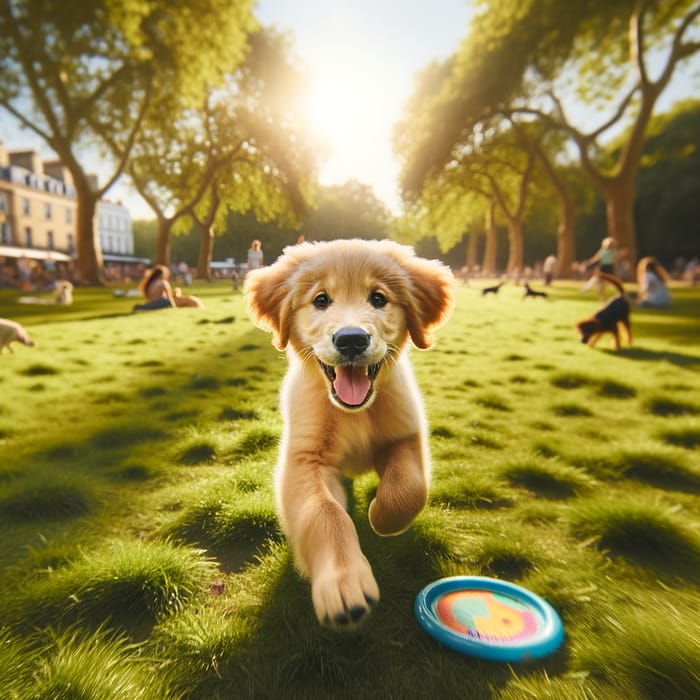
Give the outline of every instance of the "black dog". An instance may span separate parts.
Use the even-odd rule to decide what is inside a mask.
[[[492,294],[497,294],[501,286],[503,286],[504,282],[500,282],[499,284],[492,286],[483,288],[482,291],[482,296],[485,296],[491,293]]]
[[[537,297],[548,298],[548,294],[546,292],[533,290],[528,283],[524,283],[524,298],[529,297]]]
[[[604,273],[598,273],[599,277],[613,284],[620,291],[619,295],[611,300],[592,317],[580,321],[575,325],[581,336],[581,342],[593,347],[603,333],[608,332],[613,333],[615,349],[620,349],[620,341],[618,329],[618,325],[622,324],[626,331],[628,344],[632,344],[632,337],[630,321],[630,303],[626,296],[622,282],[615,276]]]

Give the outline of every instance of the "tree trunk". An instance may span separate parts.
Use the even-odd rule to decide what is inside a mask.
[[[170,262],[170,236],[172,224],[172,220],[157,215],[157,233],[155,257],[155,263],[168,266]]]
[[[477,258],[478,236],[475,231],[471,231],[468,235],[467,253],[466,264],[470,271],[472,272],[477,263]]]
[[[557,233],[557,253],[556,274],[567,278],[572,276],[572,269],[575,258],[574,234],[575,214],[575,206],[571,196],[542,147],[538,144],[536,150],[539,159],[559,201],[560,216]]]
[[[628,272],[634,269],[637,260],[636,239],[633,215],[633,210],[635,195],[635,189],[633,181],[626,182],[627,178],[618,178],[613,181],[609,181],[604,190],[604,194],[606,201],[607,228],[608,234],[616,239],[620,259],[626,261]]]
[[[496,203],[492,202],[486,214],[486,241],[484,255],[483,270],[484,274],[493,274],[497,272],[496,262],[497,252],[497,232],[495,220]]]
[[[211,262],[214,238],[214,230],[210,225],[207,229],[200,225],[200,243],[199,254],[196,277],[200,279],[210,279]]]
[[[100,242],[95,226],[95,217],[97,202],[96,196],[90,189],[86,182],[83,187],[76,187],[77,198],[76,231],[77,263],[76,267],[79,278],[75,281],[80,284],[98,286],[103,284],[102,274],[103,270],[103,263]]]
[[[573,277],[573,264],[575,260],[574,239],[575,213],[575,206],[567,192],[560,195],[560,218],[557,235],[557,264],[556,268],[558,276],[568,278]]]
[[[523,265],[523,243],[522,228],[520,220],[508,218],[509,254],[507,268],[507,272],[511,273],[515,271],[522,271]]]

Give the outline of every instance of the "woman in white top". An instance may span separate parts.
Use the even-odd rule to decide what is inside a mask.
[[[251,248],[248,250],[247,265],[248,270],[258,269],[263,267],[263,254],[261,241],[255,239],[252,243]]]
[[[668,275],[664,268],[655,258],[647,256],[640,260],[637,267],[637,277],[639,298],[638,302],[640,306],[656,307],[663,307],[668,306],[671,300],[671,296],[668,287]]]

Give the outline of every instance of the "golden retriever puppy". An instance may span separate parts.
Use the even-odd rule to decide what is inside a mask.
[[[19,323],[12,321],[8,319],[0,318],[0,354],[6,346],[10,352],[14,352],[11,347],[11,342],[19,342],[31,348],[34,344],[27,332]]]
[[[453,275],[443,264],[416,257],[411,248],[388,241],[339,240],[325,243],[305,243],[287,248],[274,265],[248,273],[244,289],[249,315],[259,328],[272,332],[275,346],[287,349],[288,369],[281,391],[281,410],[284,422],[275,486],[279,517],[299,570],[310,579],[315,614],[321,623],[338,629],[359,623],[379,599],[379,590],[369,563],[361,551],[355,527],[346,510],[347,501],[340,477],[374,469],[380,478],[376,494],[369,507],[369,521],[376,534],[387,536],[405,531],[426,504],[430,472],[426,420],[421,399],[406,350],[410,339],[418,349],[432,346],[431,332],[448,318],[453,305]]]

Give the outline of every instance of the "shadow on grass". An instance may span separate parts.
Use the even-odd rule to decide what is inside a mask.
[[[445,649],[421,629],[413,614],[414,599],[420,590],[439,576],[439,565],[425,551],[424,542],[411,531],[397,537],[380,538],[370,532],[364,514],[356,523],[362,547],[373,567],[382,598],[360,629],[340,632],[328,630],[320,626],[313,611],[309,584],[299,576],[289,558],[283,559],[278,554],[277,569],[266,572],[262,599],[247,637],[229,655],[220,659],[215,673],[192,675],[198,686],[188,688],[189,697],[213,697],[217,692],[223,697],[349,698],[361,700],[372,698],[464,697],[487,700],[512,680],[512,670],[506,665],[487,662]],[[521,674],[548,672],[550,678],[564,672],[566,649],[547,660],[518,666]]]
[[[696,365],[700,364],[700,357],[675,352],[655,351],[643,348],[631,347],[627,347],[619,350],[620,351],[608,350],[604,351],[626,359],[649,361],[666,361],[676,366],[684,368],[690,368]]]
[[[579,535],[596,537],[599,548],[613,558],[620,557],[634,565],[651,571],[662,580],[672,583],[679,578],[695,583],[700,583],[700,539],[679,521],[654,505],[608,502],[597,499],[577,505],[574,512],[573,528]]]

